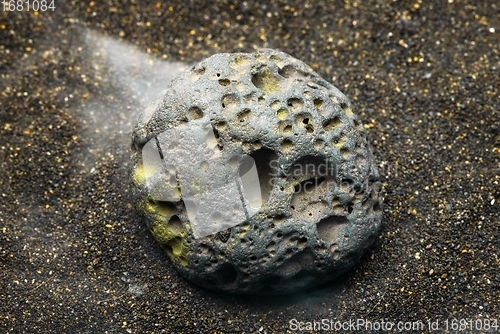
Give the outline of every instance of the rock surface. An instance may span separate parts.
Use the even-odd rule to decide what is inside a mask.
[[[138,203],[154,236],[165,248],[177,270],[191,282],[213,290],[247,294],[284,294],[333,280],[353,266],[373,240],[380,226],[382,217],[379,176],[361,124],[346,97],[302,62],[284,53],[264,48],[253,54],[240,53],[215,55],[186,71],[173,81],[155,107],[145,112],[135,129],[133,137],[132,178],[137,187]]]

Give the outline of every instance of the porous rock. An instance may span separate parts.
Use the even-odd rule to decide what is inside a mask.
[[[188,69],[175,79],[155,106],[144,112],[133,134],[132,176],[140,209],[144,212],[148,226],[155,238],[165,249],[179,273],[193,283],[213,290],[245,294],[283,294],[318,285],[336,278],[353,266],[374,239],[380,227],[382,218],[379,177],[362,125],[353,111],[350,101],[335,87],[323,79],[304,63],[284,53],[269,49],[263,49],[253,53],[217,54]],[[222,202],[234,204],[235,193],[225,193],[224,180],[232,180],[230,167],[242,176],[240,167],[246,155],[257,172],[258,203],[241,200],[245,215],[237,224],[223,224],[237,216],[238,207],[225,207]],[[206,198],[219,214],[212,228],[195,227],[187,198],[199,189],[219,189]],[[171,148],[179,136],[185,139],[186,150]],[[221,164],[206,163],[215,151]],[[196,146],[204,140],[210,149],[197,150]],[[187,174],[187,178],[197,184],[189,185],[178,176]]]

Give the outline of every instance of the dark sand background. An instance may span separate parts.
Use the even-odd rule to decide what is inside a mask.
[[[421,321],[429,333],[427,322],[439,320],[439,332],[445,331],[445,319],[473,319],[484,325],[486,320],[500,319],[500,175],[500,6],[497,1],[276,1],[248,2],[172,1],[56,1],[54,12],[0,12],[0,333],[291,333],[289,320],[309,321],[320,320]],[[131,128],[140,111],[186,65],[218,52],[250,51],[262,47],[278,48],[302,60],[351,98],[368,132],[384,183],[384,223],[381,235],[360,263],[337,283],[277,299],[220,295],[193,286],[179,277],[134,210],[127,175]]]

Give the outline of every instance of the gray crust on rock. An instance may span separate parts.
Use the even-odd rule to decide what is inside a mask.
[[[304,63],[284,53],[268,48],[252,53],[217,54],[188,69],[173,81],[155,107],[145,112],[134,131],[133,138],[132,177],[136,185],[139,205],[154,236],[164,247],[179,273],[193,283],[213,290],[244,294],[283,294],[318,285],[334,279],[352,267],[376,237],[382,218],[379,175],[361,123],[353,112],[350,101],[335,87],[323,79]],[[247,154],[255,160],[263,202],[259,211],[243,223],[212,235],[199,238],[194,237],[180,190],[178,200],[158,201],[148,191],[141,174],[149,166],[143,166],[142,151],[145,145],[169,129],[197,123],[211,124],[222,158]],[[162,161],[169,162],[168,152],[162,152]],[[199,164],[197,157],[193,155],[191,163]]]

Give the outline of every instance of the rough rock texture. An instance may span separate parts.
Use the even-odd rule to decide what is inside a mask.
[[[284,53],[268,49],[264,49],[252,54],[239,53],[215,55],[186,71],[173,81],[162,98],[154,108],[145,112],[135,129],[133,137],[133,180],[137,187],[139,206],[145,213],[148,226],[157,240],[163,245],[176,268],[184,277],[196,284],[213,290],[251,294],[282,294],[317,285],[333,279],[352,267],[373,240],[380,226],[382,216],[379,177],[363,129],[348,100],[338,89],[320,77],[302,62]],[[249,155],[255,163],[261,192],[258,212],[249,218],[248,202],[242,201],[248,217],[238,225],[201,237],[194,232],[188,215],[178,175],[179,169],[173,161],[182,161],[188,166],[195,166],[200,180],[205,186],[213,180],[219,188],[229,165],[242,163],[231,158]],[[207,142],[227,164],[216,171],[199,154],[188,154],[180,160],[169,151],[169,141],[180,134],[193,135],[189,129],[195,133],[201,129],[208,129]],[[219,226],[234,213],[221,207]],[[155,166],[145,152],[155,151],[162,164]]]

